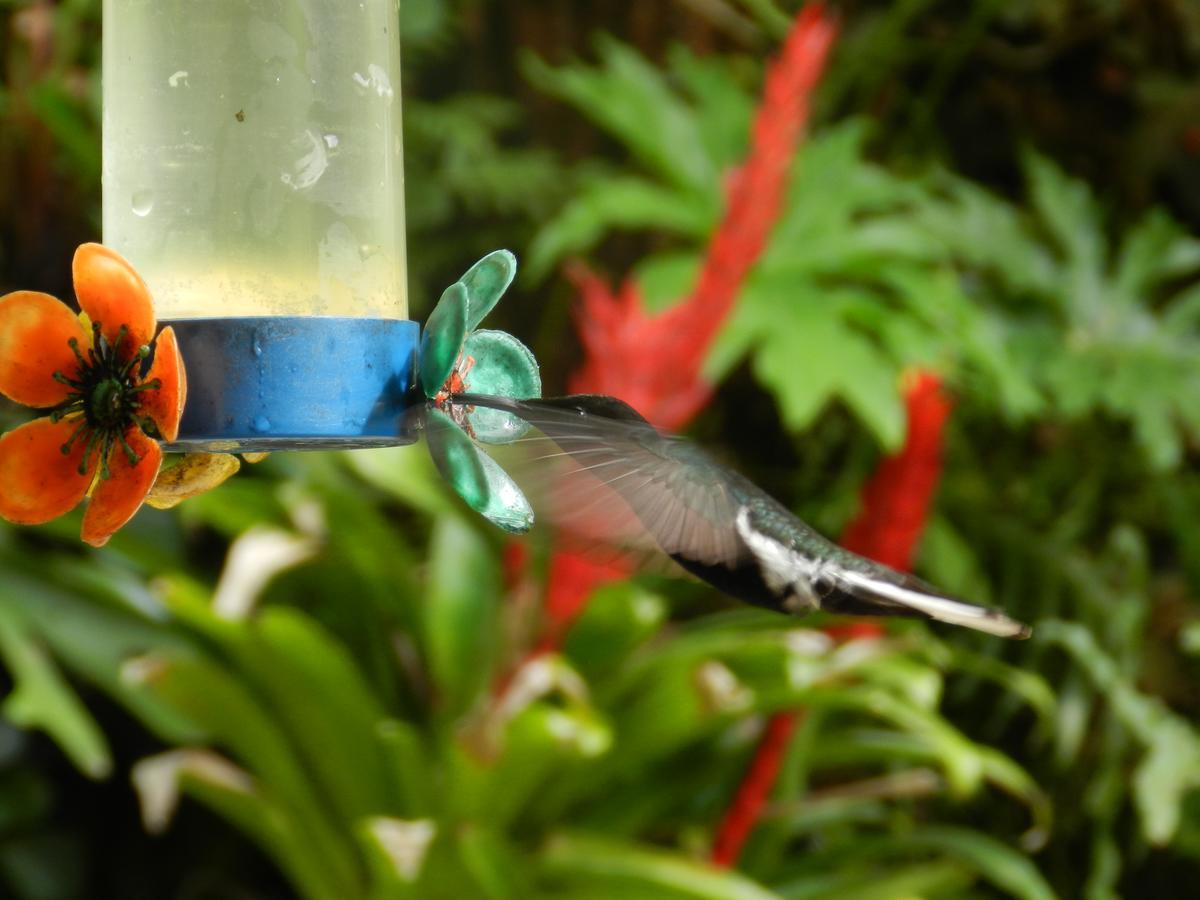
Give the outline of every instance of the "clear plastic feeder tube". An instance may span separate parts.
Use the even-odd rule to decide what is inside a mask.
[[[104,0],[104,241],[132,261],[150,285],[160,319],[263,316],[327,316],[402,319],[407,318],[398,0]]]

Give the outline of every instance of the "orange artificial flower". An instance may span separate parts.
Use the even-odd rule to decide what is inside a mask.
[[[130,264],[115,252],[97,244],[81,245],[73,261],[74,286],[82,313],[77,316],[54,296],[24,290],[0,297],[0,393],[20,404],[46,410],[48,415],[0,435],[0,517],[17,524],[41,524],[65,514],[90,495],[82,527],[82,539],[100,547],[138,511],[154,483],[164,457],[159,442],[176,439],[186,395],[184,366],[173,329],[167,327],[155,338],[156,322],[148,287]]]

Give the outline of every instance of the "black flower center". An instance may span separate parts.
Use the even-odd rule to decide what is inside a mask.
[[[141,365],[151,352],[148,346],[142,346],[127,358],[122,358],[122,349],[128,329],[122,325],[114,343],[110,343],[101,332],[101,322],[93,324],[94,341],[85,358],[75,338],[68,342],[80,365],[73,378],[56,371],[53,378],[71,389],[66,399],[51,411],[50,418],[56,422],[69,417],[78,418],[78,425],[61,449],[67,455],[78,441],[85,440],[85,451],[79,469],[80,474],[87,474],[91,459],[98,452],[101,479],[110,476],[108,460],[117,445],[125,452],[131,467],[141,461],[130,445],[126,435],[131,427],[136,426],[152,436],[158,435],[152,420],[138,415],[141,393],[161,387],[159,379],[139,384]]]

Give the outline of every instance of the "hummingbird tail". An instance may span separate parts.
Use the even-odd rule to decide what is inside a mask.
[[[886,615],[925,618],[972,629],[1001,637],[1023,639],[1030,637],[1033,631],[1030,627],[995,610],[971,604],[938,593],[917,579],[906,575],[894,580],[855,571],[844,571],[839,574],[836,595],[822,600],[822,607],[831,612],[842,612],[860,615]],[[899,575],[890,571],[888,575]]]

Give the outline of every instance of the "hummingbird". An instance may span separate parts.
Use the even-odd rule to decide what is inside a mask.
[[[828,540],[743,475],[717,462],[692,441],[659,431],[626,402],[604,395],[581,395],[526,400],[464,392],[448,397],[440,405],[456,423],[467,424],[473,407],[510,413],[541,434],[512,442],[524,446],[526,466],[507,467],[521,481],[519,469],[527,469],[528,480],[550,482],[554,523],[590,541],[655,547],[688,572],[722,592],[746,603],[794,616],[820,611],[840,614],[920,618],[956,625],[1007,638],[1029,638],[1032,629],[1000,612],[947,595],[919,579],[859,556]]]

